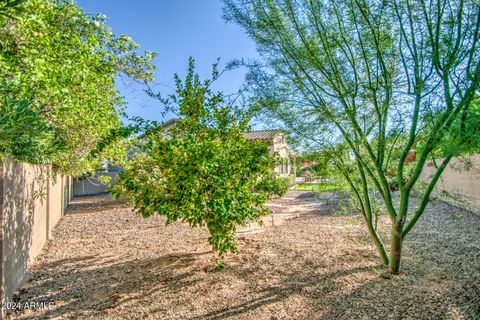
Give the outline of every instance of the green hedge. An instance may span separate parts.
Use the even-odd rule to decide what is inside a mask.
[[[279,177],[278,180],[280,180],[285,181],[288,187],[295,185],[296,181],[296,177],[294,176],[287,176],[283,177]]]

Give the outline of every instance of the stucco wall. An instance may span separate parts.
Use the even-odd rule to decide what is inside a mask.
[[[292,168],[292,164],[290,160],[290,155],[289,148],[287,142],[283,133],[277,133],[273,138],[272,144],[270,147],[270,152],[277,152],[281,159],[282,159],[282,163],[275,167],[274,171],[282,176],[287,176],[295,173],[295,168]]]
[[[41,251],[46,242],[51,236],[53,229],[63,215],[64,203],[64,182],[69,180],[59,176],[51,177],[51,172],[49,166],[38,166],[14,162],[8,159],[2,166],[0,180],[2,200],[1,211],[1,230],[2,234],[1,245],[1,301],[9,300],[21,281],[27,268]]]
[[[443,200],[449,201],[475,211],[480,212],[480,153],[463,159],[452,159],[449,165],[443,173],[435,189],[437,195],[441,196],[443,191],[445,191],[454,197],[442,197]],[[421,181],[428,182],[436,171],[435,167],[430,163],[425,166],[421,176]],[[437,166],[441,163],[442,160],[437,160]]]
[[[54,228],[63,215],[64,208],[63,206],[64,198],[63,200],[64,194],[63,194],[65,179],[58,175],[54,176],[50,175],[49,181],[48,200],[48,234],[48,238],[52,238],[52,232]]]

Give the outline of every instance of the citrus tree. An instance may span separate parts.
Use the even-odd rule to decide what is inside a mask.
[[[248,117],[228,107],[221,93],[213,93],[210,89],[211,82],[217,78],[218,74],[215,67],[212,79],[202,82],[194,72],[193,60],[190,60],[190,66],[184,82],[175,76],[177,87],[176,93],[165,100],[158,96],[167,106],[169,110],[179,115],[179,120],[174,127],[166,130],[159,126],[153,126],[138,144],[139,151],[127,165],[124,172],[120,173],[118,181],[114,187],[114,195],[124,195],[144,217],[159,214],[167,217],[167,224],[179,220],[188,224],[192,227],[206,227],[210,234],[208,240],[218,255],[217,267],[223,267],[223,257],[226,252],[237,252],[235,237],[237,226],[256,221],[260,222],[260,218],[268,213],[265,203],[274,193],[281,194],[287,189],[278,189],[277,182],[272,172],[276,162],[275,156],[271,155],[265,142],[246,140],[242,134],[248,129]]]

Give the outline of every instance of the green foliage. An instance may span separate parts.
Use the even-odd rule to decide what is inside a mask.
[[[480,81],[480,3],[472,0],[420,2],[411,1],[339,0],[224,0],[226,19],[239,23],[256,42],[261,61],[242,63],[250,68],[246,85],[252,92],[252,108],[263,110],[266,115],[280,120],[292,131],[292,135],[330,153],[332,162],[352,191],[383,263],[390,266],[391,273],[399,273],[402,242],[423,213],[439,177],[453,157],[478,150],[480,140],[478,110],[478,96]],[[375,220],[379,211],[372,189],[378,193],[391,220],[390,255],[386,251]],[[410,197],[418,188],[421,173],[427,161],[433,158],[444,158],[418,202],[410,201]],[[399,189],[399,202],[394,201],[393,189]]]
[[[219,256],[217,267],[222,268],[224,253],[237,251],[235,236],[237,226],[260,220],[261,216],[268,214],[268,209],[263,205],[276,191],[274,177],[271,172],[277,161],[269,152],[268,146],[260,141],[249,141],[244,138],[243,132],[248,129],[247,125],[249,118],[242,115],[241,111],[232,111],[228,108],[221,93],[213,93],[210,88],[211,82],[217,79],[218,73],[215,65],[212,79],[201,82],[194,71],[194,63],[191,58],[186,79],[182,82],[176,74],[175,79],[177,87],[176,94],[164,99],[159,94],[155,95],[180,117],[176,125],[167,132],[160,126],[151,128],[139,145],[140,152],[127,164],[125,172],[120,173],[118,181],[114,187],[113,194],[117,196],[124,195],[145,218],[156,213],[167,217],[167,224],[179,220],[187,223],[192,227],[206,227],[210,233],[208,240]]]
[[[152,79],[153,73],[151,62],[155,54],[146,50],[143,56],[137,54],[138,45],[125,35],[115,36],[108,25],[105,17],[85,14],[74,2],[30,0],[20,5],[21,10],[5,9],[8,15],[0,15],[0,77],[18,85],[14,98],[18,101],[31,101],[30,108],[34,109],[44,105],[41,114],[45,122],[54,129],[57,141],[62,141],[62,152],[53,163],[55,168],[66,174],[77,175],[93,170],[105,160],[113,160],[124,157],[126,147],[111,136],[121,130],[122,124],[120,117],[123,113],[123,100],[115,87],[114,78],[124,75],[138,81],[148,81]]]
[[[63,144],[56,134],[55,128],[47,124],[44,117],[45,107],[34,105],[33,99],[28,97],[17,99],[15,93],[17,86],[3,79],[0,84],[0,106],[0,160],[4,160],[7,156],[21,161],[38,164],[39,163],[48,163],[56,160],[61,153]]]
[[[441,149],[443,154],[448,153],[453,153],[457,155],[463,155],[480,153],[480,96],[477,94],[470,107],[459,117],[455,121],[444,139],[441,143]]]
[[[0,16],[14,18],[15,14],[21,11],[21,4],[22,4],[28,0],[0,0]]]
[[[326,177],[334,175],[334,166],[332,160],[332,155],[327,151],[330,151],[326,149],[324,150],[318,150],[306,152],[297,157],[297,163],[308,162],[315,162],[316,164],[309,165],[308,169],[313,175],[318,176]]]
[[[295,185],[296,181],[296,177],[293,175],[287,175],[289,176],[279,177],[278,179],[285,182],[287,186],[287,187],[291,187],[291,186]]]
[[[258,182],[255,187],[255,191],[260,192],[273,192],[274,195],[282,196],[286,194],[288,190],[290,180],[286,177],[278,177],[274,174],[267,178],[265,177]]]

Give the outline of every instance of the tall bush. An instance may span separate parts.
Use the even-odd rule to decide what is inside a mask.
[[[167,224],[179,220],[193,227],[206,227],[210,234],[208,241],[218,256],[217,267],[223,267],[223,258],[226,252],[237,252],[235,237],[237,226],[243,226],[251,222],[261,222],[261,217],[269,213],[264,203],[275,193],[283,192],[272,172],[277,161],[275,156],[270,155],[268,147],[263,141],[249,141],[242,135],[248,128],[249,117],[242,114],[239,110],[233,111],[227,104],[222,94],[211,92],[210,85],[219,76],[215,66],[212,79],[202,82],[195,73],[193,60],[190,60],[188,74],[183,82],[175,75],[177,88],[175,94],[166,99],[156,95],[172,111],[181,116],[175,126],[167,131],[159,127],[151,128],[139,146],[140,152],[127,164],[125,172],[120,173],[119,179],[114,188],[115,196],[124,195],[145,218],[156,213],[167,217]]]
[[[125,150],[124,145],[112,137],[123,125],[121,118],[124,113],[124,100],[115,87],[115,79],[121,75],[139,81],[150,81],[153,76],[153,68],[151,62],[155,54],[147,50],[142,54],[137,53],[138,45],[126,35],[114,36],[104,16],[87,14],[73,2],[61,0],[55,1],[29,0],[31,1],[6,1],[7,5],[1,6],[0,23],[0,77],[17,88],[8,94],[15,97],[7,101],[30,101],[27,107],[31,113],[42,107],[41,117],[56,136],[56,141],[61,141],[61,146],[57,146],[55,157],[44,157],[42,152],[38,152],[38,158],[29,156],[31,161],[49,158],[56,169],[66,174],[77,175],[93,170],[106,159],[114,159],[123,157]],[[15,110],[5,104],[5,99],[1,99],[3,112]],[[96,158],[91,155],[101,145],[101,152],[96,152]],[[10,89],[2,84],[2,94]],[[18,121],[18,130],[24,124]],[[110,141],[108,147],[102,142]]]

